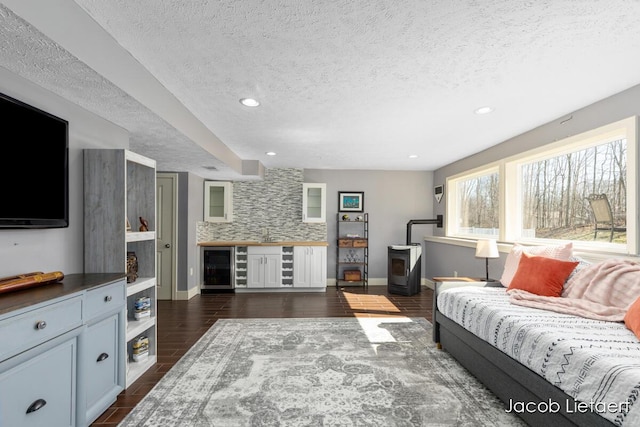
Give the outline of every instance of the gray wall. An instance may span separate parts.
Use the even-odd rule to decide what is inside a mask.
[[[129,143],[128,134],[125,130],[0,67],[0,92],[8,95],[69,121],[69,192],[70,224],[68,228],[43,230],[0,230],[0,277],[14,275],[34,271],[62,271],[65,275],[83,272],[83,167],[83,148],[127,148]],[[46,191],[46,183],[34,183],[33,194],[36,198],[39,191]]]
[[[338,206],[338,191],[364,191],[364,210],[369,213],[369,257],[369,279],[382,279],[386,285],[387,271],[387,246],[395,244],[404,244],[406,239],[406,223],[412,219],[430,219],[434,201],[432,179],[432,173],[421,171],[389,171],[305,169],[304,174],[305,182],[327,183],[327,235],[329,244],[328,251],[328,278],[335,278],[336,240],[336,217]],[[412,239],[414,243],[423,243],[423,237],[431,234],[435,226],[429,225],[413,226]],[[422,271],[424,276],[425,267]]]
[[[270,237],[276,241],[326,241],[326,223],[302,223],[303,184],[304,178],[302,169],[294,168],[274,168],[266,170],[264,180],[254,181],[237,181],[233,183],[233,221],[228,223],[214,223],[201,221],[197,226],[198,242],[213,241],[262,241],[262,230],[268,230]],[[199,217],[202,221],[203,212],[201,209]],[[203,197],[203,189],[200,196]]]
[[[446,184],[446,177],[547,144],[572,136],[636,115],[640,115],[640,84],[627,90],[565,115],[553,121],[505,141],[496,141],[497,145],[439,169],[434,172],[434,185]],[[427,277],[438,276],[450,276],[454,270],[469,275],[484,276],[484,262],[474,257],[474,248],[439,243],[427,242],[425,250],[436,254],[434,261],[427,264]],[[496,278],[500,277],[504,264],[504,253],[500,260],[490,260],[490,274]],[[446,201],[444,197],[442,202],[436,205],[434,214],[445,214]],[[444,229],[438,229],[433,235],[444,236]],[[571,120],[561,123],[572,115]]]

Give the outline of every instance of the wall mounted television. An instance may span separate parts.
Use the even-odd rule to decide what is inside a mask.
[[[0,229],[39,228],[63,228],[69,226],[68,131],[68,122],[51,114],[8,96],[0,93],[0,148],[2,152],[2,166],[0,170]]]

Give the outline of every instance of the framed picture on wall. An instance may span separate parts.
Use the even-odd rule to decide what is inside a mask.
[[[339,207],[338,211],[351,212],[364,212],[364,192],[358,192],[352,191],[348,192],[344,191],[339,191],[339,201],[338,205]]]

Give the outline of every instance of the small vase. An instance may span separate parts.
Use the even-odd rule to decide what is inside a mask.
[[[138,260],[135,252],[131,251],[127,253],[127,270],[126,275],[127,279],[127,283],[132,283],[137,279],[138,275]]]

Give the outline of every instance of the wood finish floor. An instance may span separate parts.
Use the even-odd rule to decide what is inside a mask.
[[[386,286],[371,286],[367,288],[353,287],[340,288],[328,287],[326,293],[224,293],[199,295],[187,301],[157,301],[157,317],[158,359],[157,364],[119,395],[116,402],[91,425],[97,427],[116,426],[129,412],[154,386],[163,376],[187,351],[218,319],[239,318],[284,318],[401,316],[412,317],[424,317],[431,322],[433,293],[429,288],[423,287],[421,292],[413,296],[388,294]]]

